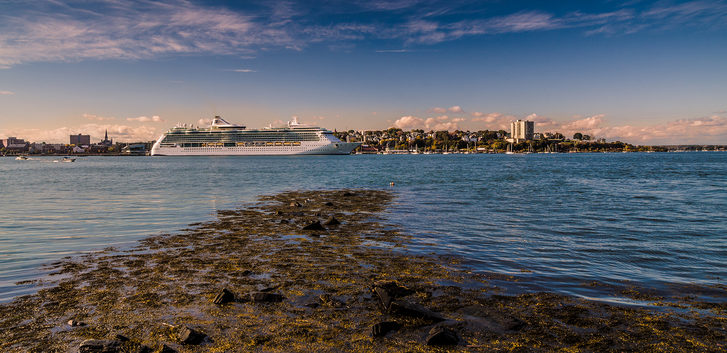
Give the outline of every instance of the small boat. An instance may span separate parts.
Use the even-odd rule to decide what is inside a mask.
[[[76,158],[66,157],[62,157],[64,158],[60,161],[63,162],[69,163],[71,162],[75,162]]]
[[[29,158],[25,156],[18,156],[14,159],[17,160],[28,160]]]

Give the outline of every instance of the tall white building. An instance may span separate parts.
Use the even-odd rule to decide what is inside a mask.
[[[511,137],[516,143],[522,140],[533,140],[534,136],[534,122],[525,120],[517,120],[512,122],[511,123]]]

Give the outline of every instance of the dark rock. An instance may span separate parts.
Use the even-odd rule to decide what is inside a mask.
[[[283,215],[284,213],[283,211],[279,210],[278,210],[274,213],[277,215]]]
[[[388,292],[391,297],[398,298],[403,297],[414,293],[415,291],[400,285],[395,281],[379,281],[374,283],[374,287],[379,287],[384,289]]]
[[[398,330],[402,325],[394,321],[383,321],[373,325],[372,330],[372,337],[381,337],[385,336],[388,332]]]
[[[313,309],[320,307],[320,303],[316,301],[314,301],[310,302],[303,305],[310,308],[315,308]]]
[[[165,344],[162,344],[156,351],[155,353],[176,353],[178,352],[174,349],[170,347]]]
[[[225,288],[214,298],[213,303],[218,305],[223,304],[234,301],[235,299],[234,294]]]
[[[325,230],[325,228],[321,225],[320,221],[316,221],[309,224],[302,228],[302,230]]]
[[[256,293],[251,293],[251,300],[254,302],[260,303],[271,302],[281,302],[284,298],[281,294],[265,292],[254,292]]]
[[[75,327],[82,326],[86,326],[86,324],[87,323],[83,322],[73,319],[72,319],[67,322],[67,324],[70,326]]]
[[[240,275],[244,276],[248,276],[253,273],[252,272],[251,270],[243,270],[240,274]]]
[[[465,306],[457,311],[462,314],[463,314],[469,324],[478,329],[485,329],[499,334],[503,334],[507,331],[518,331],[525,327],[526,323],[522,320],[509,314],[502,313],[487,307],[479,305]]]
[[[323,224],[327,226],[339,225],[341,223],[333,216],[332,216],[327,220],[326,220]]]
[[[296,201],[290,203],[290,207],[303,207],[301,206],[303,205],[298,202],[294,202]]]
[[[153,349],[149,347],[144,345],[141,345],[137,347],[136,350],[132,350],[131,352],[136,353],[152,353],[153,351]]]
[[[78,349],[78,353],[114,353],[121,352],[121,342],[117,340],[103,340],[89,339],[84,341],[79,345]]]
[[[440,346],[445,345],[457,345],[459,342],[459,337],[456,332],[446,327],[438,326],[431,329],[426,339],[426,344],[431,346],[434,345]]]
[[[398,315],[438,322],[445,320],[440,314],[432,311],[420,305],[401,300],[397,300],[390,303],[389,308],[389,312],[393,314]]]
[[[374,292],[377,296],[382,307],[383,311],[388,311],[392,300],[393,299],[385,289],[381,287],[374,287]]]
[[[355,196],[355,194],[351,192],[345,192],[343,195],[343,197],[351,197]]]
[[[194,345],[200,344],[204,340],[206,336],[205,334],[188,327],[184,326],[180,329],[178,334],[179,342],[183,344]]]
[[[122,342],[128,342],[130,339],[127,337],[121,334],[118,334],[118,333],[114,335],[114,339],[119,341]]]
[[[287,224],[290,222],[286,219],[283,219],[278,223],[283,224]]]
[[[315,212],[314,215],[318,217],[322,216],[322,213],[320,212]]]
[[[334,205],[333,203],[329,201],[329,202],[324,203],[324,206],[331,207],[335,206]]]

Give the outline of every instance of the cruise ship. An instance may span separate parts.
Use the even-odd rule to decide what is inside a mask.
[[[248,129],[244,126],[229,123],[219,116],[215,116],[210,126],[205,128],[200,128],[180,124],[164,133],[153,145],[151,151],[151,156],[232,155],[286,155],[309,154],[327,155],[336,154],[349,154],[361,143],[348,143],[340,141],[332,132],[323,128],[299,124],[296,118],[288,122],[287,127],[279,128]]]

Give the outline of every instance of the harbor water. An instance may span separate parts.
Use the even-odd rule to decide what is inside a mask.
[[[494,277],[516,279],[500,285],[510,292],[544,290],[607,301],[621,301],[608,286],[637,286],[664,291],[683,291],[685,295],[696,288],[725,287],[727,278],[727,153],[694,152],[686,153],[608,153],[499,155],[364,155],[342,156],[208,157],[80,157],[75,163],[54,163],[59,157],[35,157],[25,161],[0,157],[0,302],[35,291],[35,285],[15,283],[44,277],[43,264],[109,247],[122,249],[134,246],[139,239],[155,234],[175,232],[188,224],[213,219],[217,210],[241,207],[254,201],[258,195],[303,189],[366,188],[392,189],[398,197],[384,216],[414,238],[409,251],[461,256],[465,266]],[[606,286],[587,285],[595,281]]]

